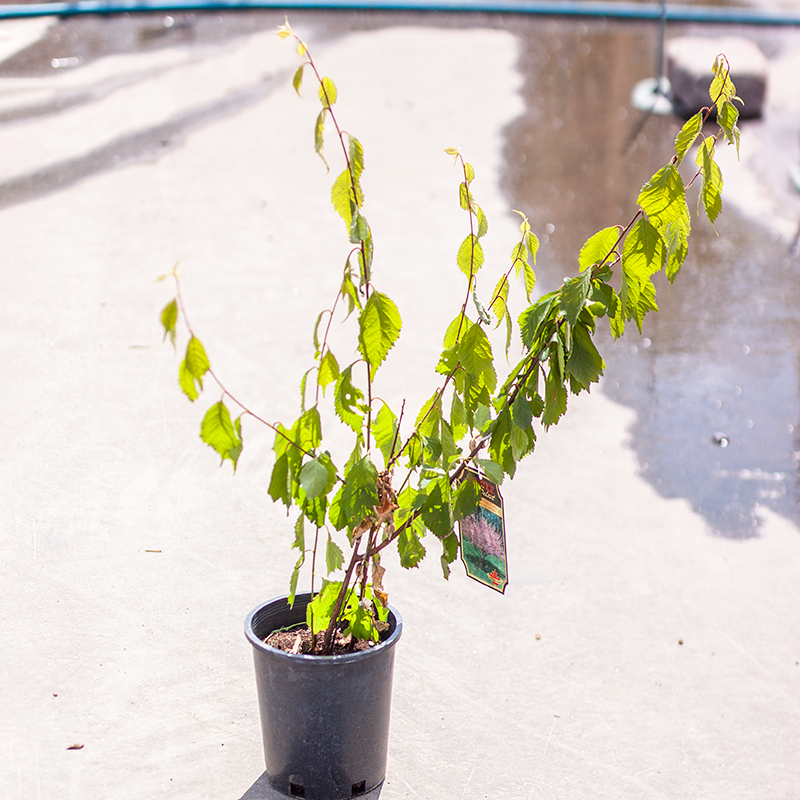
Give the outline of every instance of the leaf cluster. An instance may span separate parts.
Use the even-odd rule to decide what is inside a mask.
[[[405,400],[399,411],[374,392],[380,369],[400,337],[402,322],[397,306],[373,281],[374,243],[365,213],[362,180],[365,162],[363,145],[339,126],[334,108],[339,92],[331,79],[319,73],[307,47],[285,23],[277,32],[281,38],[293,37],[303,61],[292,79],[298,95],[309,69],[313,74],[321,107],[314,126],[314,149],[329,167],[324,151],[326,136],[334,135],[344,166],[332,182],[331,204],[343,223],[348,247],[338,291],[330,307],[319,313],[312,334],[314,361],[301,380],[299,416],[289,425],[265,423],[274,430],[274,462],[268,488],[271,499],[297,511],[293,545],[299,555],[290,580],[289,600],[293,601],[301,572],[311,558],[312,594],[317,577],[322,583],[307,611],[317,653],[329,652],[336,626],[356,638],[377,641],[386,624],[388,610],[381,554],[388,546],[396,546],[403,568],[415,568],[435,544],[445,578],[461,548],[455,523],[473,514],[481,498],[477,482],[464,479],[469,465],[497,484],[515,475],[519,462],[534,450],[538,428],[549,428],[565,416],[569,395],[587,391],[600,380],[606,366],[595,340],[599,320],[605,317],[615,339],[633,322],[641,333],[646,314],[658,310],[654,276],[662,271],[674,282],[687,255],[691,224],[685,190],[701,178],[700,203],[712,225],[721,210],[722,177],[713,155],[720,136],[738,148],[736,97],[724,56],[716,60],[710,94],[712,105],[687,121],[676,137],[674,157],[642,186],[629,224],[604,228],[589,238],[578,253],[577,272],[556,290],[534,298],[538,240],[521,212],[520,234],[490,294],[481,294],[478,281],[488,269],[482,241],[489,231],[487,216],[474,197],[475,170],[455,147],[446,149],[459,169],[458,204],[467,215],[467,233],[455,252],[455,265],[465,280],[459,307],[445,331],[437,369],[439,385],[411,420],[405,418]],[[234,420],[225,401],[233,399],[212,372],[207,353],[186,322],[190,335],[179,371],[179,384],[191,402],[197,399],[209,374],[222,389],[223,397],[209,408],[201,424],[201,439],[236,468],[242,449],[242,416],[258,418],[244,407]],[[505,359],[509,358],[515,327],[508,304],[513,285],[520,284],[525,306],[516,323],[523,354],[501,380],[488,329],[506,326]],[[328,401],[340,423],[352,433],[352,450],[339,464],[324,446],[320,407]],[[331,350],[329,332],[337,315],[353,327],[356,359],[341,359]],[[165,336],[175,343],[177,323],[183,308],[179,293],[160,313]],[[695,144],[697,169],[687,183],[681,175],[682,162]],[[703,133],[713,109],[721,130],[714,136]]]

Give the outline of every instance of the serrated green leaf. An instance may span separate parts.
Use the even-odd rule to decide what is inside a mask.
[[[502,485],[505,475],[505,474],[501,466],[492,460],[488,459],[479,458],[474,460],[489,480],[497,485]]]
[[[370,295],[359,316],[359,349],[364,360],[368,363],[372,377],[383,362],[388,352],[397,340],[402,326],[401,318],[396,306],[389,297],[374,290]]]
[[[283,453],[277,457],[272,471],[268,492],[274,503],[280,501],[284,503],[288,509],[292,503],[291,478],[289,467],[289,460],[286,453]]]
[[[562,379],[558,375],[555,370],[551,368],[545,383],[545,392],[544,396],[545,406],[542,421],[546,429],[557,423],[561,416],[566,412],[567,406],[567,392]]]
[[[473,288],[472,297],[479,319],[485,324],[491,324],[491,319],[485,308],[478,298],[476,288]]]
[[[739,111],[731,101],[724,101],[718,112],[717,121],[724,133],[725,137],[729,144],[735,145],[738,160],[739,156],[740,132],[738,127]]]
[[[303,514],[300,514],[295,523],[294,529],[295,537],[292,546],[293,549],[297,549],[302,552],[305,550],[305,539],[304,526],[305,518]]]
[[[323,77],[321,80],[319,90],[319,95],[320,101],[324,107],[330,108],[337,101],[337,90],[333,81],[328,77]]]
[[[477,230],[476,234],[477,238],[483,237],[488,231],[488,221],[486,216],[481,207],[474,203],[472,209],[475,214],[477,221]]]
[[[299,483],[305,492],[307,497],[312,500],[325,494],[328,486],[328,471],[325,465],[317,458],[313,458],[305,463],[300,471],[299,478]]]
[[[473,324],[469,319],[461,314],[458,314],[451,322],[446,330],[443,341],[443,348],[448,351],[455,346],[461,339],[466,332]]]
[[[697,161],[702,170],[703,176],[703,183],[701,193],[702,203],[707,216],[712,225],[722,210],[722,201],[721,194],[723,185],[722,172],[713,157],[714,140],[711,138],[704,141],[699,150]]]
[[[578,276],[570,279],[565,282],[559,293],[558,300],[559,305],[570,325],[574,325],[583,309],[591,287],[591,273],[587,271]]]
[[[544,332],[544,328],[558,299],[558,292],[551,292],[539,298],[536,302],[521,313],[518,322],[524,346],[527,350],[531,350]]]
[[[458,538],[452,531],[449,535],[441,539],[443,551],[440,561],[444,578],[448,580],[451,570],[449,565],[457,559],[459,545]]]
[[[353,195],[351,183],[351,178],[349,170],[345,169],[333,182],[331,190],[331,200],[335,210],[342,218],[349,232],[352,218],[352,205]]]
[[[460,270],[468,277],[473,277],[483,265],[484,261],[484,255],[482,247],[476,236],[469,234],[462,243],[457,254],[457,263]]]
[[[352,531],[364,518],[373,514],[375,507],[379,505],[379,500],[377,490],[377,479],[378,473],[376,468],[367,455],[365,457],[351,465],[344,477],[345,483],[341,499],[342,506],[348,518],[347,526]]]
[[[182,361],[179,367],[179,385],[183,391],[192,402],[199,396],[194,377],[191,374],[187,368],[185,361]],[[202,380],[198,381],[198,382],[202,390]]]
[[[466,183],[462,182],[459,186],[459,201],[460,205],[463,210],[468,210],[473,200],[472,196]]]
[[[317,380],[324,393],[327,386],[336,381],[339,375],[339,368],[335,356],[328,348],[320,361]]]
[[[589,332],[584,325],[576,325],[573,329],[572,347],[566,365],[566,371],[585,387],[598,381],[604,370],[605,364],[593,341]]]
[[[209,408],[201,424],[201,439],[221,456],[221,464],[227,459],[231,460],[235,471],[242,444],[240,433],[240,428],[235,427],[231,419],[229,411],[221,400]]]
[[[397,441],[397,436],[398,428],[397,419],[394,414],[386,403],[382,402],[381,406],[374,420],[372,430],[375,442],[381,451],[384,457],[384,463],[388,465]]]
[[[679,164],[696,140],[702,129],[703,123],[703,117],[702,112],[698,112],[685,123],[677,135],[675,142],[675,150],[678,162]]]
[[[163,309],[160,316],[161,323],[164,329],[164,340],[169,336],[172,344],[175,346],[176,332],[176,325],[178,317],[178,309],[177,300],[173,298]]]
[[[525,396],[519,392],[512,405],[512,419],[515,425],[523,429],[527,429],[531,426],[533,416],[530,404]]]
[[[499,327],[503,320],[508,314],[508,308],[509,284],[507,276],[503,275],[499,280],[492,295],[492,301],[489,310],[494,313],[497,320],[496,327]]]
[[[496,387],[496,373],[494,368],[491,344],[486,334],[479,325],[473,325],[463,336],[458,346],[458,360],[467,376],[478,386],[485,387],[489,392],[493,392]]]
[[[193,402],[198,396],[198,387],[201,391],[203,387],[202,378],[209,369],[210,364],[200,340],[193,336],[188,341],[185,357],[179,368],[179,380],[181,388]]]
[[[731,102],[736,96],[736,89],[730,77],[730,71],[728,63],[724,56],[717,56],[712,68],[714,75],[709,90],[709,96],[712,103],[716,106],[718,113],[722,111],[722,107],[725,102]]]
[[[579,267],[582,272],[596,265],[604,263],[613,252],[620,236],[620,230],[618,226],[610,226],[596,233],[588,239],[581,249],[579,255]]]
[[[459,521],[474,513],[478,507],[481,497],[480,485],[471,472],[467,473],[467,477],[463,479],[455,490],[454,494],[453,517],[455,521]]]
[[[415,421],[415,429],[423,436],[430,436],[438,431],[442,413],[441,404],[441,393],[437,390],[426,402],[422,407]]]
[[[298,68],[294,74],[292,84],[298,96],[302,96],[301,95],[300,91],[302,83],[305,64],[306,63],[302,63]]]
[[[528,252],[530,258],[534,265],[536,262],[536,257],[540,243],[538,237],[532,232],[528,231],[525,237],[525,242]]]
[[[326,566],[328,574],[341,569],[344,559],[343,553],[341,549],[333,540],[329,533],[326,548]]]
[[[348,135],[348,143],[349,165],[356,183],[359,181],[364,168],[364,152],[361,143],[353,135]]]
[[[290,607],[293,607],[296,593],[300,570],[304,564],[305,560],[305,554],[303,553],[298,560],[292,573],[290,580],[290,586],[287,601]]]
[[[465,162],[464,165],[465,179],[467,184],[469,184],[474,180],[475,174],[473,167],[470,163]]]
[[[324,125],[327,113],[327,109],[323,108],[320,112],[316,120],[314,133],[315,151],[323,161],[328,169],[329,169],[328,165],[323,153],[324,141]]]

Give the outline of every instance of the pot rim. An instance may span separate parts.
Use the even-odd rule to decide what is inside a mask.
[[[367,650],[346,654],[327,656],[288,653],[265,644],[255,633],[253,629],[253,621],[257,614],[266,607],[280,600],[286,603],[289,595],[279,595],[255,607],[246,617],[244,626],[246,637],[255,648],[272,657],[280,658],[312,664],[342,664],[371,657],[394,646],[402,633],[403,623],[399,612],[390,604],[388,608],[395,621],[395,627],[389,637]],[[310,591],[295,595],[295,601],[303,597],[310,597]]]

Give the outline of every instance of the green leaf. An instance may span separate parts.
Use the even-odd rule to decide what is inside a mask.
[[[329,533],[326,548],[326,566],[328,574],[334,572],[342,567],[344,560],[343,553],[341,549],[333,540]]]
[[[460,205],[463,210],[468,210],[473,200],[471,193],[469,191],[467,183],[463,182],[459,186],[459,201]]]
[[[698,153],[697,162],[701,168],[703,175],[703,183],[701,193],[701,197],[704,209],[709,220],[713,224],[721,211],[722,207],[721,195],[723,184],[722,174],[720,169],[713,158],[714,139],[712,137],[703,141]]]
[[[455,495],[453,509],[453,516],[456,521],[462,520],[475,512],[478,507],[481,496],[480,485],[471,473],[467,473],[467,477],[461,482],[455,491]]]
[[[441,393],[437,390],[422,407],[415,421],[415,427],[422,436],[430,436],[438,431],[442,413],[441,402]]]
[[[285,504],[288,510],[292,503],[291,475],[289,468],[289,459],[286,453],[282,453],[277,457],[272,472],[268,492],[274,503],[280,501]]]
[[[531,260],[535,265],[536,261],[536,257],[540,243],[538,238],[533,232],[527,231],[525,238],[525,243]]]
[[[221,456],[221,464],[227,459],[231,460],[235,471],[242,445],[240,423],[238,419],[235,427],[232,421],[229,412],[222,400],[211,407],[207,412],[201,424],[201,439]]]
[[[333,182],[331,190],[331,200],[334,208],[344,221],[349,233],[352,217],[352,203],[353,197],[350,172],[346,168]]]
[[[164,331],[164,340],[169,336],[174,348],[175,345],[176,333],[176,325],[178,317],[178,309],[177,300],[173,299],[164,307],[161,313],[160,318]]]
[[[477,238],[482,238],[488,231],[488,221],[484,212],[477,204],[473,204],[472,208],[477,220],[477,230],[476,234]]]
[[[358,183],[364,168],[364,152],[361,143],[353,135],[348,135],[348,143],[349,165],[351,171],[355,182]],[[358,203],[363,202],[363,197]]]
[[[484,255],[482,247],[476,236],[469,234],[462,243],[457,254],[457,263],[460,270],[468,277],[473,277],[483,265],[484,261]]]
[[[479,319],[485,324],[491,324],[491,319],[485,308],[478,298],[477,293],[477,289],[473,287],[472,297]]]
[[[299,478],[299,482],[309,499],[313,499],[325,495],[331,486],[329,486],[329,473],[325,464],[318,458],[313,458],[305,463],[300,471]]]
[[[714,75],[709,90],[709,96],[712,102],[716,107],[719,114],[722,110],[723,103],[733,101],[736,97],[736,89],[730,77],[730,71],[728,63],[724,56],[717,56],[714,64],[712,68]]]
[[[379,500],[377,490],[377,470],[369,458],[366,456],[360,460],[354,463],[345,474],[345,484],[341,500],[342,506],[348,517],[348,527],[351,531],[365,518],[372,515],[375,507],[379,505]]]
[[[337,96],[337,90],[333,81],[328,77],[323,77],[321,80],[319,90],[319,97],[323,107],[329,108],[336,102]]]
[[[298,68],[294,74],[292,84],[298,96],[301,95],[300,91],[302,83],[305,64],[306,63],[302,63]]]
[[[589,332],[584,325],[576,325],[573,329],[572,348],[566,364],[566,371],[585,387],[598,381],[605,367],[603,360],[596,348]]]
[[[567,393],[563,381],[559,376],[555,370],[551,368],[548,374],[545,385],[545,406],[542,421],[546,428],[557,423],[561,416],[566,412],[567,404]]]
[[[315,151],[321,158],[329,170],[328,165],[323,153],[324,141],[324,125],[327,113],[327,108],[323,108],[316,119],[314,135],[315,139]]]
[[[512,406],[512,418],[515,425],[520,428],[525,429],[529,428],[532,423],[533,414],[529,403],[526,397],[520,392],[515,399]]]
[[[610,226],[596,233],[588,239],[581,249],[579,255],[579,267],[582,272],[596,265],[604,263],[614,251],[620,236],[620,228],[616,226]]]
[[[558,301],[561,308],[570,325],[574,325],[583,309],[591,287],[591,272],[586,271],[579,276],[567,280],[560,291]]]
[[[475,460],[477,464],[481,469],[489,480],[498,485],[502,484],[505,476],[502,467],[492,460],[479,458]]]
[[[292,429],[292,437],[294,442],[298,445],[300,449],[309,452],[315,450],[319,445],[322,439],[322,433],[320,416],[316,407],[312,407],[303,413],[295,423]]]
[[[558,299],[558,292],[551,292],[538,299],[534,304],[523,311],[518,320],[523,343],[526,349],[530,351],[543,333],[543,329]]]
[[[397,419],[387,404],[382,402],[381,407],[376,416],[374,421],[372,430],[375,441],[384,456],[384,463],[388,465],[395,447],[398,428]]]
[[[408,569],[417,567],[424,557],[426,553],[425,549],[421,542],[418,534],[412,525],[406,525],[402,530],[397,539],[397,544],[400,561],[402,567]]]
[[[309,627],[315,635],[325,631],[329,624],[342,586],[342,581],[323,581],[322,588],[308,605],[306,620]],[[358,601],[352,588],[347,591],[342,611],[346,612],[348,608],[352,611],[353,606],[357,606]]]
[[[510,431],[510,440],[512,456],[515,461],[520,460],[534,449],[535,437],[532,428],[522,429],[512,424]]]
[[[459,544],[458,539],[454,532],[452,532],[441,540],[443,551],[440,561],[444,578],[448,579],[451,571],[449,565],[456,560],[458,554]]]
[[[303,514],[300,514],[297,519],[294,526],[295,538],[291,548],[296,549],[302,552],[305,550],[305,543],[304,526],[305,518]]]
[[[193,336],[188,341],[185,357],[179,369],[179,380],[181,388],[193,402],[198,396],[197,386],[201,391],[203,386],[202,379],[205,374],[210,368],[210,364],[200,340]]]
[[[345,369],[341,371],[336,381],[334,392],[334,408],[340,419],[356,433],[360,431],[366,408],[362,402],[363,398],[363,392],[352,384],[351,376],[352,364]]]
[[[340,290],[342,296],[347,303],[348,309],[347,318],[351,315],[355,308],[361,309],[361,300],[355,285],[352,279],[352,269],[348,258]]]
[[[400,315],[393,301],[385,295],[374,290],[370,295],[359,317],[359,349],[364,359],[369,365],[371,376],[374,377],[375,373],[398,338],[402,325]]]
[[[336,381],[339,375],[339,367],[335,357],[331,351],[327,349],[321,360],[319,365],[317,381],[319,386],[323,389],[323,394],[327,386]]]
[[[287,600],[290,607],[293,607],[296,593],[300,570],[304,564],[305,560],[305,553],[303,553],[298,560],[292,573],[290,581],[290,587]]]
[[[702,129],[703,123],[703,117],[702,112],[698,112],[686,122],[678,134],[675,141],[675,151],[679,164],[696,140]]]
[[[365,217],[361,213],[358,207],[351,205],[352,214],[349,232],[349,236],[351,243],[357,244],[366,239],[369,233],[369,227]]]
[[[460,341],[464,334],[473,324],[468,318],[459,313],[451,322],[446,330],[443,341],[443,348],[448,351],[455,346]]]
[[[484,330],[478,325],[473,325],[464,335],[458,346],[458,359],[465,372],[477,386],[482,386],[487,388],[489,392],[493,392],[496,387],[496,373],[494,368],[491,344]]]
[[[731,101],[725,101],[718,113],[717,121],[724,133],[729,144],[735,145],[738,160],[739,156],[740,132],[738,126],[739,112]]]
[[[663,239],[651,223],[645,219],[640,219],[631,230],[625,240],[622,256],[622,283],[620,294],[625,317],[635,319],[641,332],[644,315],[650,310],[657,310],[655,303],[655,288],[649,278],[661,269],[666,259],[666,250]]]
[[[492,301],[489,310],[495,314],[497,321],[496,328],[508,314],[508,309],[509,283],[507,278],[504,274],[499,280],[492,295]]]

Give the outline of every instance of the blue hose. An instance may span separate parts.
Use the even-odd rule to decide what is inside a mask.
[[[148,12],[275,9],[356,10],[483,12],[556,16],[616,18],[634,20],[659,20],[663,18],[672,22],[685,22],[787,26],[800,24],[800,13],[792,11],[733,7],[675,6],[663,8],[660,4],[644,4],[625,2],[600,2],[596,0],[119,0],[115,2],[100,0],[77,0],[73,2],[40,3],[28,5],[0,5],[0,18]]]

